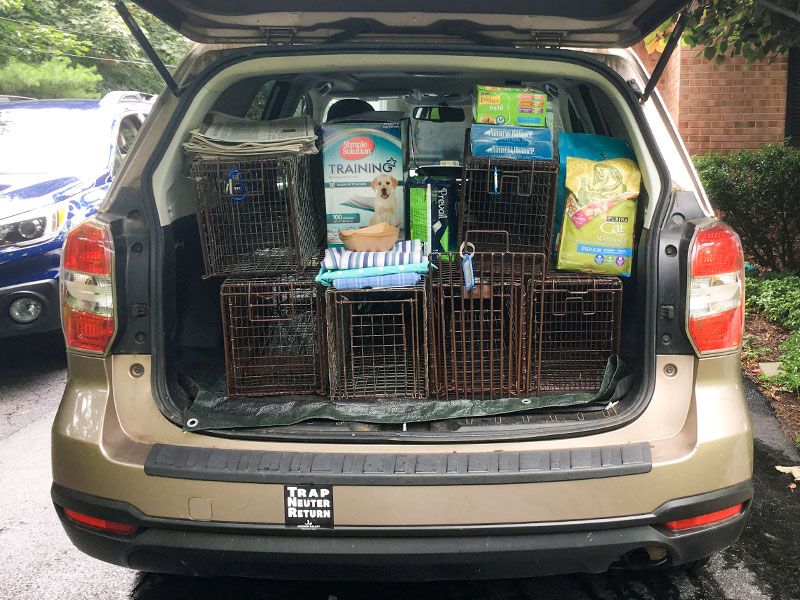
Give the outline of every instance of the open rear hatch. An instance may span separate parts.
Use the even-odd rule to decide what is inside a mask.
[[[428,0],[407,0],[394,6],[390,3],[367,0],[342,0],[334,4],[312,0],[297,0],[289,4],[272,0],[171,0],[136,0],[137,4],[194,41],[206,43],[266,43],[278,39],[284,43],[313,44],[383,38],[388,39],[453,36],[487,44],[517,46],[626,47],[634,44],[687,4],[686,0],[608,0],[589,2],[582,0],[494,0],[451,0],[436,2]]]
[[[513,46],[626,46],[634,43],[687,4],[684,0],[664,2],[623,0],[590,4],[571,1],[558,5],[537,1],[524,3],[505,0],[488,7],[472,0],[459,3],[404,3],[403,12],[380,10],[360,0],[346,0],[333,10],[317,10],[318,4],[303,0],[292,5],[293,12],[286,12],[283,3],[245,1],[224,4],[207,0],[163,2],[140,0],[135,2],[195,41],[214,43],[291,44],[301,45],[372,40],[428,44],[448,37],[490,45]],[[190,355],[173,352],[178,347],[190,348],[196,344],[166,344],[170,374],[167,383],[171,415],[183,420],[185,430],[233,429],[232,435],[292,437],[311,434],[317,439],[337,439],[341,434],[352,436],[354,431],[379,439],[388,434],[404,437],[405,432],[436,437],[456,431],[469,437],[479,429],[491,438],[493,429],[528,428],[558,420],[574,421],[574,432],[592,428],[612,415],[607,411],[624,396],[632,401],[641,382],[639,371],[617,378],[619,364],[626,360],[636,363],[645,354],[642,345],[624,340],[620,346],[633,351],[635,356],[614,356],[607,366],[602,385],[577,399],[586,407],[576,410],[574,392],[555,386],[559,401],[536,405],[529,384],[523,390],[492,390],[491,396],[526,404],[519,407],[477,407],[471,394],[460,393],[459,399],[467,402],[466,408],[447,398],[431,398],[421,403],[425,393],[384,394],[382,402],[370,404],[370,414],[320,414],[332,404],[322,397],[317,406],[309,403],[314,390],[283,397],[291,414],[270,415],[268,425],[252,418],[266,410],[260,394],[236,396],[224,390],[226,380],[218,359],[207,363],[211,353],[202,351],[202,360],[192,360]],[[200,287],[199,258],[201,251],[195,218],[188,219],[185,230],[177,223],[169,229],[187,262],[175,256],[175,273],[198,275],[195,282]],[[627,324],[622,337],[642,338],[635,333],[644,319],[640,277],[633,277],[626,283],[625,300],[628,308],[615,306],[611,325]],[[199,294],[191,293],[194,303],[177,298],[180,306],[214,307],[221,292],[205,279]],[[151,58],[157,58],[121,1],[116,6]],[[187,331],[211,330],[218,337],[225,327],[209,327],[208,316],[217,310],[201,310],[204,327],[187,327]],[[247,315],[264,307],[253,305],[251,289],[247,288]],[[162,74],[173,92],[180,92],[164,67]],[[387,418],[385,413],[391,404],[402,417]],[[177,290],[191,290],[192,281],[180,281]],[[322,384],[332,371],[318,366]],[[589,88],[575,90],[585,104]],[[597,334],[598,340],[619,339],[618,335]],[[313,116],[318,123],[324,122],[323,113],[316,109]],[[641,231],[636,236],[642,247],[649,243]],[[526,345],[535,338],[521,334],[517,337]],[[409,410],[423,410],[417,418],[408,419]],[[180,362],[200,369],[170,368]],[[326,86],[305,86],[319,95]],[[296,300],[277,302],[281,311]],[[402,321],[427,323],[427,316]],[[280,85],[296,85],[289,75]],[[526,269],[525,277],[545,270]],[[590,114],[573,117],[579,121],[591,119]],[[301,322],[281,314],[280,321]],[[516,365],[521,373],[530,373],[529,367]],[[305,411],[299,419],[294,409],[299,406]],[[522,322],[539,325],[534,316]],[[473,368],[475,360],[465,360],[466,368]],[[217,343],[197,346],[222,349]],[[380,363],[383,371],[394,374],[394,370]],[[395,334],[396,339],[409,340],[405,334]],[[326,308],[328,322],[335,312]],[[606,294],[617,298],[621,289]],[[197,410],[207,407],[205,419]],[[359,308],[365,301],[349,302]],[[566,362],[560,361],[558,367],[565,371]],[[431,409],[446,406],[446,413]],[[200,298],[210,299],[210,304],[196,301]],[[550,410],[530,414],[534,408]],[[520,356],[533,356],[520,349]],[[269,406],[281,408],[276,400]],[[480,293],[476,300],[487,301]],[[418,370],[427,375],[427,366]],[[225,412],[234,419],[225,421]],[[424,340],[417,345],[428,348]]]

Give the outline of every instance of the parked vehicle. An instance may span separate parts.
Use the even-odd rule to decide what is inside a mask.
[[[34,100],[34,98],[22,96],[10,95],[0,95],[0,103],[15,102],[21,101]]]
[[[22,99],[1,103],[0,108],[0,338],[60,329],[58,274],[62,248],[67,230],[96,212],[152,105],[153,96],[134,92],[111,92],[100,100],[42,100]]]
[[[345,0],[333,11],[317,2],[281,3],[141,0],[137,3],[199,43],[172,76],[156,58],[167,85],[99,213],[69,234],[64,258],[62,302],[70,375],[52,431],[53,502],[66,532],[79,549],[99,559],[139,570],[197,575],[242,575],[272,578],[410,580],[513,577],[572,572],[601,572],[613,567],[695,566],[738,539],[752,500],[752,432],[739,375],[743,312],[743,257],[737,234],[717,220],[669,114],[633,52],[606,48],[630,46],[687,4],[686,0],[561,3],[509,0],[490,4],[419,2],[375,7]],[[220,319],[220,279],[205,277],[195,188],[199,175],[182,145],[213,111],[256,120],[308,115],[319,125],[335,102],[348,100],[336,119],[366,112],[433,113],[416,107],[465,107],[477,84],[538,87],[557,103],[562,131],[621,137],[633,150],[642,178],[634,240],[635,267],[623,281],[619,354],[632,373],[613,398],[590,409],[572,406],[508,415],[381,424],[395,397],[375,397],[360,423],[317,418],[292,425],[253,427],[246,423],[278,400],[261,396],[230,403],[223,393],[207,413],[217,425],[204,428],[192,414],[206,375],[222,361],[223,325]],[[430,165],[459,151],[467,125],[429,115],[424,122],[434,143],[420,150]],[[249,192],[238,170],[226,168],[230,201],[241,202]],[[291,324],[300,317],[270,290],[258,297]],[[455,291],[482,302],[492,289],[476,280]],[[478,360],[452,350],[452,364],[479,374]],[[375,142],[363,139],[340,154],[345,160],[372,150]],[[398,181],[383,177],[373,190],[384,201]],[[582,363],[562,364],[571,381],[582,379]],[[354,318],[330,304],[327,312],[346,324]],[[437,119],[459,138],[436,133]],[[200,376],[189,376],[187,364],[201,364]],[[348,388],[342,386],[340,406],[349,406]],[[288,396],[300,408],[310,395]],[[415,403],[430,402],[414,385]],[[385,370],[386,377],[405,385],[396,371]],[[132,21],[123,3],[116,3],[125,21]],[[294,189],[282,179],[279,192]]]

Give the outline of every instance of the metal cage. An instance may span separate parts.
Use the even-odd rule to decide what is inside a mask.
[[[228,391],[229,395],[262,396],[296,394],[323,394],[325,390],[325,355],[324,300],[319,286],[313,281],[313,273],[270,279],[228,279],[222,284],[221,293]]]
[[[412,288],[355,290],[328,290],[326,294],[330,395],[332,399],[382,398],[386,397],[427,399],[428,395],[427,360],[427,326],[425,289],[419,286]]]
[[[467,157],[464,165],[461,201],[460,239],[464,241],[467,230],[506,230],[509,235],[509,246],[493,245],[490,237],[475,236],[473,241],[485,251],[501,251],[507,249],[516,252],[541,253],[548,257],[550,250],[559,167],[555,161],[529,161]]]
[[[311,265],[320,252],[325,236],[325,213],[321,188],[321,168],[319,155],[281,155],[261,158],[198,158],[192,162],[191,173],[199,204],[197,213],[204,258],[206,276],[237,274],[262,274],[286,272],[299,272]]]
[[[541,353],[539,391],[584,391],[595,392],[600,389],[608,358],[612,355],[618,353],[619,345],[622,298],[622,283],[618,278],[569,273],[553,273],[545,279],[542,290],[542,307],[539,324]]]
[[[476,252],[472,257],[475,285],[469,292],[465,287],[461,256],[456,253],[430,255],[429,290],[431,384],[432,394],[439,399],[472,398],[482,400],[524,394],[534,388],[538,380],[538,359],[534,343],[538,337],[533,329],[537,321],[534,313],[542,307],[536,296],[540,294],[544,275],[545,255],[540,253]],[[539,279],[538,285],[531,286],[530,279]]]

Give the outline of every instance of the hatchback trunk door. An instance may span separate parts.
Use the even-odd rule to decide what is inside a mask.
[[[405,0],[394,8],[391,3],[372,0],[342,0],[332,3],[315,0],[296,0],[290,2],[270,0],[134,0],[138,4],[192,40],[207,43],[284,43],[316,44],[335,41],[384,40],[393,42],[448,37],[464,38],[478,43],[518,46],[623,47],[634,44],[687,4],[687,0],[439,0]]]

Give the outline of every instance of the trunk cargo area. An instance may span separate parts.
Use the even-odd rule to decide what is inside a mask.
[[[277,120],[280,127],[311,127],[315,138],[300,151],[237,154],[237,142],[209,150],[186,149],[183,183],[195,204],[195,212],[168,225],[165,281],[173,276],[166,348],[168,391],[187,431],[231,431],[231,435],[402,435],[408,431],[435,434],[531,428],[556,420],[595,425],[631,406],[641,383],[644,278],[638,260],[648,232],[640,226],[648,200],[646,187],[625,188],[613,161],[636,163],[630,137],[606,92],[589,84],[566,80],[497,81],[497,77],[458,72],[447,82],[424,73],[366,73],[295,75],[241,82],[231,87],[254,95],[249,107],[233,101],[231,91],[222,94],[212,110],[246,129]],[[540,125],[521,127],[495,123],[501,144],[483,147],[483,124],[475,123],[483,83],[520,95],[514,102],[542,99]],[[631,219],[632,243],[621,250],[596,248],[587,266],[562,268],[566,234],[599,224],[616,233]],[[359,234],[368,251],[345,249],[337,232],[376,224],[396,237],[381,246],[366,231]],[[588,164],[588,178],[566,178],[581,160]],[[617,206],[631,198],[629,217],[609,217]],[[359,174],[356,166],[371,156],[377,162]],[[275,107],[274,91],[280,89],[286,105]],[[544,138],[544,149],[525,140]],[[515,136],[510,144],[501,143],[509,130]]]

